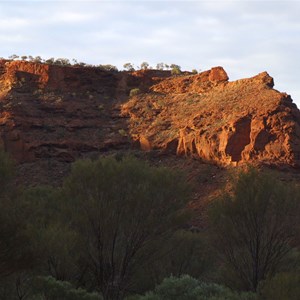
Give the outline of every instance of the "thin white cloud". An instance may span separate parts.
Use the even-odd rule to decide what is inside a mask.
[[[300,39],[300,20],[299,15],[300,1],[255,1],[233,0],[215,1],[211,0],[201,1],[158,1],[129,0],[117,1],[112,0],[102,1],[27,1],[23,1],[0,1],[0,37],[1,49],[0,56],[8,56],[14,53],[20,54],[75,58],[90,63],[111,63],[121,68],[124,63],[129,61],[137,65],[144,61],[154,65],[158,62],[177,63],[184,69],[196,68],[204,70],[216,65],[223,65],[231,79],[253,76],[257,73],[266,70],[274,77],[277,88],[287,92],[292,91],[300,102],[300,62],[299,57]]]
[[[94,16],[92,14],[88,14],[76,12],[72,12],[66,11],[68,12],[63,11],[65,12],[59,12],[55,14],[49,19],[47,19],[52,21],[53,22],[57,22],[76,23],[80,22],[79,23],[83,22],[90,21],[92,20]]]
[[[18,44],[27,40],[26,37],[20,34],[16,35],[5,35],[1,33],[0,34],[0,39],[1,43],[6,43]],[[2,44],[2,47],[0,48],[5,48],[5,45]],[[1,57],[1,53],[0,55]],[[6,56],[7,58],[7,55]]]
[[[0,25],[1,31],[8,30],[13,30],[11,29],[17,30],[15,29],[20,30],[20,28],[28,26],[30,24],[29,20],[16,17],[11,17],[13,18],[7,17],[5,17],[0,19]]]

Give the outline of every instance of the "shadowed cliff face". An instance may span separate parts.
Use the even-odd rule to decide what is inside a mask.
[[[300,113],[288,95],[279,92],[273,89],[273,79],[265,72],[252,78],[229,82],[226,72],[220,67],[213,68],[200,74],[172,77],[169,71],[146,70],[135,72],[123,72],[115,73],[93,68],[65,67],[17,61],[9,61],[1,60],[0,65],[0,143],[18,162],[33,162],[43,159],[53,159],[64,162],[72,162],[78,157],[95,155],[113,149],[127,149],[137,144],[144,150],[159,149],[163,151],[196,157],[223,165],[237,164],[243,162],[262,162],[275,165],[284,164],[296,166],[300,164]],[[131,98],[127,97],[132,88],[140,88],[142,93]]]
[[[140,72],[130,73],[126,72],[116,73],[105,71],[95,68],[66,67],[19,61],[9,61],[1,60],[0,65],[0,142],[7,151],[19,162],[28,162],[40,159],[56,159],[63,162],[71,162],[80,157],[95,155],[113,149],[130,148],[130,139],[127,135],[127,126],[126,119],[120,115],[120,103],[127,100],[130,89],[138,87],[142,90],[146,90],[149,86],[159,81],[160,77],[169,76],[170,72]]]
[[[115,110],[116,96],[119,80],[115,74],[91,68],[87,69],[54,66],[16,61],[14,62],[3,62],[0,66],[2,73],[0,80],[1,93],[0,98],[0,119],[2,144],[19,162],[32,161],[41,158],[49,158],[53,157],[63,161],[72,161],[77,157],[87,152],[99,151],[111,146],[120,145],[128,142],[117,132],[124,126],[122,120],[119,116],[119,112]]]

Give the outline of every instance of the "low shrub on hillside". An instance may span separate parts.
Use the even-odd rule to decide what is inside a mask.
[[[141,90],[138,88],[133,88],[135,89],[131,89],[129,95],[131,97],[137,95],[141,93]]]
[[[213,283],[205,283],[193,278],[188,275],[185,275],[180,277],[170,277],[165,279],[160,285],[156,286],[155,290],[148,293],[144,296],[139,297],[138,300],[256,300],[256,295],[252,293],[238,293],[227,288],[221,285]]]
[[[71,283],[64,281],[60,281],[50,276],[45,277],[37,277],[34,284],[35,293],[34,291],[35,296],[39,296],[43,297],[48,300],[103,300],[102,296],[96,293],[89,293],[85,290],[80,288],[78,289],[74,288]]]

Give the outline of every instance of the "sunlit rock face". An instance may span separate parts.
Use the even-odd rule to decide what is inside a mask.
[[[194,75],[189,73],[179,76],[171,76],[170,71],[145,70],[134,72],[110,72],[96,68],[59,66],[19,61],[0,60],[0,144],[19,162],[32,162],[42,159],[52,158],[65,162],[71,162],[78,158],[92,153],[96,154],[112,149],[129,149],[137,146],[146,151],[156,149],[169,153],[190,156],[222,165],[237,165],[247,162],[257,162],[275,165],[285,165],[300,166],[300,113],[290,96],[273,89],[273,79],[265,72],[251,78],[230,82],[224,69],[219,67]],[[132,88],[138,88],[140,93],[132,97],[128,96]]]
[[[143,145],[147,139],[148,148],[154,149],[158,148],[167,151],[174,151],[178,154],[196,157],[206,161],[211,161],[223,165],[237,165],[242,163],[255,162],[277,165],[287,165],[299,166],[300,152],[300,113],[290,96],[273,89],[273,78],[264,72],[250,78],[229,82],[226,73],[220,66],[196,75],[173,78],[167,79],[151,87],[151,91],[134,97],[127,103],[123,105],[123,113],[130,116],[130,133],[136,139],[143,138]]]

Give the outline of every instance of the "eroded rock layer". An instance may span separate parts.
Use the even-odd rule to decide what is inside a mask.
[[[300,113],[290,96],[273,89],[273,79],[265,72],[251,78],[230,82],[225,71],[220,66],[197,75],[174,78],[165,80],[151,87],[152,92],[139,95],[134,97],[127,103],[123,105],[123,114],[130,116],[130,132],[134,139],[139,140],[142,148],[149,149],[159,148],[168,151],[175,151],[179,154],[199,157],[205,161],[212,161],[222,165],[234,165],[244,162],[256,162],[279,165],[284,164],[299,166],[300,152]]]
[[[260,162],[277,165],[284,164],[300,166],[300,113],[288,94],[277,92],[273,87],[273,79],[265,72],[251,78],[230,82],[226,73],[220,66],[196,75],[187,74],[183,76],[172,77],[169,71],[146,70],[135,72],[109,72],[95,68],[67,67],[26,62],[0,60],[0,144],[19,162],[33,162],[40,159],[54,159],[65,162],[70,162],[87,154],[94,154],[111,149],[127,149],[137,144],[144,150],[159,149],[163,151],[196,157],[223,165],[237,164],[245,162]],[[138,87],[141,93],[129,98],[129,91]]]
[[[38,159],[56,158],[62,161],[72,161],[77,157],[89,153],[103,151],[110,147],[119,147],[123,145],[128,145],[128,139],[119,132],[125,127],[123,120],[119,115],[119,110],[116,104],[116,97],[121,89],[119,75],[94,68],[84,68],[64,67],[18,61],[0,61],[0,116],[1,144],[18,162],[34,161]]]

